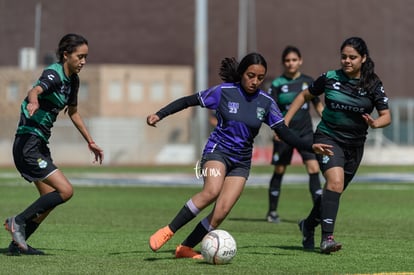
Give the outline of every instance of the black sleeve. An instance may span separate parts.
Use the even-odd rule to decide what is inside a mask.
[[[56,71],[51,69],[47,69],[43,71],[41,76],[36,84],[36,86],[40,86],[43,90],[43,94],[46,95],[53,93],[55,91],[60,91],[62,84],[60,77]]]
[[[326,77],[326,73],[324,73],[316,79],[308,88],[309,91],[312,95],[317,96],[321,95],[325,91]]]
[[[309,143],[306,143],[292,132],[283,122],[279,123],[272,128],[276,133],[279,137],[281,139],[285,142],[291,146],[296,148],[300,150],[305,150],[310,152],[314,152],[312,148],[313,144]]]
[[[183,97],[176,100],[172,102],[158,111],[156,114],[160,119],[160,120],[164,118],[169,115],[173,114],[189,107],[192,106],[200,105],[200,103],[198,99],[198,95],[197,93],[192,95]]]
[[[375,88],[374,87],[374,92],[372,93],[374,105],[378,111],[389,109],[388,100],[388,98],[384,90],[384,89],[383,85],[381,81],[378,81]]]

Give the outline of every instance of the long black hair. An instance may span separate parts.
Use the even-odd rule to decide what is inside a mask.
[[[223,81],[231,83],[235,83],[240,82],[243,74],[247,69],[251,65],[259,64],[264,66],[266,73],[267,71],[267,62],[261,54],[257,53],[249,53],[239,62],[234,58],[224,58],[221,63],[220,72],[219,70],[219,75]]]
[[[367,46],[365,42],[362,38],[358,37],[352,37],[345,40],[342,44],[340,50],[342,51],[347,46],[354,48],[363,58],[365,55],[366,59],[361,68],[360,87],[365,90],[369,92],[381,81],[374,70],[375,65],[369,54]]]
[[[88,45],[88,41],[82,36],[77,34],[69,33],[62,37],[59,43],[58,48],[56,52],[56,56],[57,56],[59,62],[62,63],[64,58],[64,52],[66,52],[70,54],[74,52],[78,46],[80,46],[84,44]]]

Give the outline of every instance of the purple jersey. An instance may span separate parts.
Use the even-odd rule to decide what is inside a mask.
[[[235,161],[251,161],[253,144],[255,138],[258,133],[262,123],[268,124],[271,128],[280,123],[283,123],[284,119],[282,114],[273,99],[268,94],[261,90],[252,95],[245,93],[238,83],[224,83],[219,85],[198,93],[198,97],[201,106],[216,111],[216,116],[218,121],[216,127],[209,137],[206,145],[204,149],[203,155],[218,150],[228,155]]]

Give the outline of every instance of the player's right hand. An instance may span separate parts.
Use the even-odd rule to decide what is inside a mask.
[[[275,140],[273,141],[281,142],[282,142],[282,141],[279,136],[275,133],[274,134],[273,139]]]
[[[333,151],[331,149],[334,147],[331,145],[319,143],[316,143],[312,145],[312,148],[316,154],[318,154],[332,156],[334,155]]]
[[[156,123],[161,119],[157,116],[159,115],[154,114],[150,114],[152,115],[147,116],[147,123],[149,126],[156,127]]]
[[[37,102],[31,102],[27,104],[26,108],[29,113],[29,115],[30,117],[34,115],[34,114],[39,108],[39,103]]]

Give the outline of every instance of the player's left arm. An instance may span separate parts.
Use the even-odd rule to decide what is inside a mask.
[[[95,157],[95,161],[100,163],[101,165],[103,160],[104,156],[103,150],[94,142],[87,129],[86,126],[77,109],[77,106],[68,106],[68,114],[73,123],[78,130],[86,141],[87,141],[89,149],[94,155]]]
[[[373,95],[373,99],[375,107],[378,113],[378,116],[375,120],[370,114],[366,113],[362,115],[362,116],[365,121],[370,127],[374,129],[378,128],[382,128],[387,126],[391,124],[391,113],[389,108],[388,99],[388,98],[384,90],[384,88],[381,82],[378,82],[378,84],[374,90]]]
[[[369,126],[374,129],[378,128],[382,128],[388,126],[390,123],[391,125],[391,113],[389,109],[385,109],[383,110],[379,110],[378,113],[378,118],[374,119],[373,117],[368,114],[364,114],[362,115],[364,119]]]

